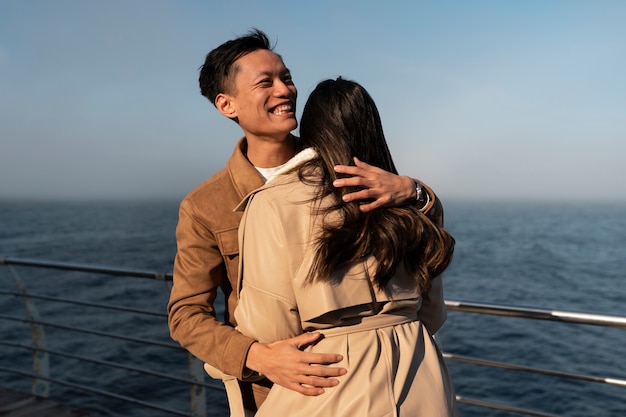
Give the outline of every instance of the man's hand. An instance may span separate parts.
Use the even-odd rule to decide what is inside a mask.
[[[355,157],[354,160],[356,166],[351,166],[339,165],[334,167],[335,172],[353,176],[349,178],[336,179],[332,184],[336,187],[345,187],[350,186],[363,188],[362,190],[344,195],[342,199],[346,202],[358,200],[374,200],[359,207],[362,212],[367,212],[381,207],[390,206],[397,206],[409,200],[416,198],[416,192],[415,185],[412,179],[406,176],[399,176],[361,161]]]
[[[336,363],[343,359],[341,355],[333,354],[321,354],[304,352],[300,349],[316,341],[321,337],[321,333],[305,333],[298,336],[268,344],[257,342],[250,347],[246,363],[247,367],[264,375],[271,381],[284,387],[308,396],[317,396],[324,392],[323,388],[336,386],[340,381],[331,378],[346,374],[346,369],[319,365],[326,365]]]

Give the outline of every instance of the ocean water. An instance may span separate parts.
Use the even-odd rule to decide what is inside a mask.
[[[516,204],[512,203],[480,204],[446,204],[447,226],[457,240],[454,262],[445,275],[445,298],[563,310],[581,311],[626,316],[626,207],[617,205]],[[445,351],[492,360],[596,376],[625,378],[626,330],[451,312],[444,328],[439,334]],[[489,370],[464,364],[450,363],[457,393],[467,397],[482,397],[496,402],[568,416],[626,416],[626,389],[599,384],[576,382],[509,371]],[[499,413],[484,413],[468,406],[463,408],[465,415],[508,415]]]
[[[590,205],[501,202],[497,203],[445,201],[446,225],[457,241],[454,259],[443,278],[446,299],[598,313],[626,316],[626,205]],[[120,266],[170,272],[176,251],[174,232],[177,220],[178,201],[48,202],[0,201],[0,257],[28,257],[48,260]],[[567,372],[626,379],[626,330],[452,312],[438,336],[445,352]],[[626,416],[626,388],[448,362],[458,395],[567,416]],[[148,279],[133,279],[19,267],[13,267],[33,293],[112,304],[164,313],[170,285]],[[119,372],[51,356],[51,374],[55,377],[106,389],[182,411],[188,408],[189,392],[185,386],[138,375]],[[139,347],[130,343],[118,343],[113,347],[93,336],[61,336],[57,329],[46,329],[48,347],[144,367],[184,378],[187,374],[187,355],[174,349],[164,355],[162,349]],[[137,316],[104,311],[90,312],[83,307],[36,301],[43,320],[169,342],[165,318]],[[102,401],[83,393],[53,385],[51,396],[91,410],[102,416],[158,417],[168,414],[111,399]],[[30,344],[30,333],[25,324],[0,320],[1,341]],[[0,367],[30,370],[31,356],[0,345]],[[24,309],[19,299],[4,295],[0,299],[1,314],[23,317]],[[225,395],[208,390],[210,416],[227,416]],[[513,414],[460,404],[461,416],[501,417]],[[29,382],[0,371],[0,386],[29,392]],[[15,282],[6,267],[0,267],[0,289],[15,290]]]

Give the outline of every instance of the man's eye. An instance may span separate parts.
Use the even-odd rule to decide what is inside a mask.
[[[286,84],[293,84],[293,80],[291,76],[292,75],[288,75],[283,78],[283,82]]]
[[[268,79],[264,79],[260,81],[259,80],[259,84],[264,85],[271,85],[272,82],[271,79],[267,78]]]

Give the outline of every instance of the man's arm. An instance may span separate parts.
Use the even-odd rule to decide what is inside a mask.
[[[223,280],[227,280],[224,270],[223,258],[215,238],[200,221],[190,201],[182,201],[176,234],[178,249],[174,269],[174,283],[168,305],[168,321],[172,337],[196,357],[223,372],[241,379],[250,378],[251,370],[267,377],[273,382],[307,395],[319,395],[323,388],[335,386],[339,381],[331,378],[344,374],[346,369],[319,366],[338,362],[342,359],[334,354],[313,354],[301,351],[300,348],[316,340],[319,334],[306,334],[269,344],[259,343],[217,319],[213,304]]]
[[[418,203],[416,180],[403,176],[399,176],[363,162],[354,157],[355,166],[335,166],[335,172],[351,175],[353,177],[336,180],[333,185],[337,187],[353,186],[364,188],[359,191],[344,195],[344,201],[348,202],[363,199],[374,199],[371,203],[361,205],[360,209],[364,212],[387,206],[395,206],[412,202],[423,205],[419,209],[426,215],[439,227],[443,227],[444,216],[441,202],[436,196],[433,190],[425,184],[419,184],[424,197]],[[442,277],[435,277],[428,291],[423,295],[421,308],[418,316],[433,335],[446,320],[447,312],[443,296]]]
[[[408,176],[400,176],[389,172],[361,161],[354,157],[355,166],[338,165],[334,167],[336,172],[353,176],[335,180],[333,184],[336,187],[358,187],[363,189],[356,192],[350,193],[343,196],[345,202],[360,200],[373,200],[372,202],[360,205],[360,210],[366,212],[388,206],[396,206],[410,202],[414,202],[418,199],[416,181]],[[424,211],[429,209],[436,198],[431,189],[422,185]]]
[[[208,228],[201,213],[190,200],[184,200],[181,204],[176,234],[178,250],[174,265],[174,282],[168,305],[168,320],[171,336],[196,357],[210,364],[225,373],[241,378],[247,352],[254,339],[245,336],[238,332],[231,326],[217,319],[214,303],[221,286],[229,287],[225,270],[224,261],[215,236]],[[236,245],[237,231],[235,227],[231,237]],[[225,233],[221,240],[229,238]]]

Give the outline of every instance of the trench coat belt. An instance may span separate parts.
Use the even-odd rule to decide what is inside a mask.
[[[416,321],[418,320],[417,315],[417,311],[412,311],[408,312],[397,312],[393,314],[388,313],[365,317],[358,323],[350,325],[339,326],[327,329],[323,329],[315,330],[327,337],[330,337],[365,331],[369,331],[381,328],[399,325]]]

